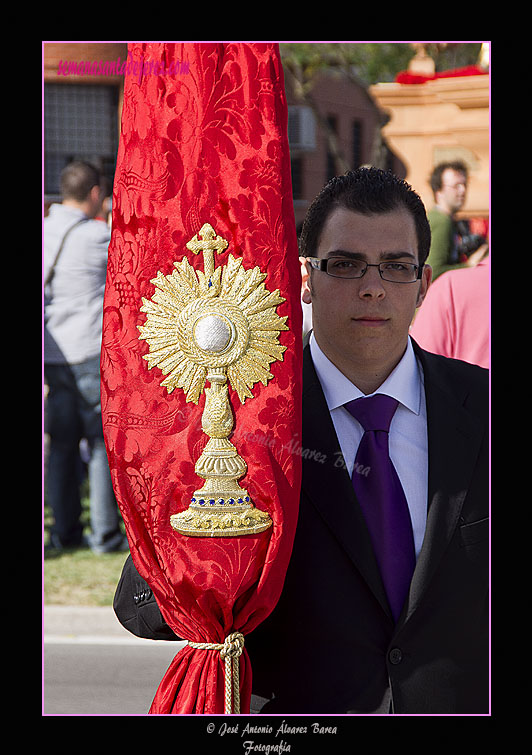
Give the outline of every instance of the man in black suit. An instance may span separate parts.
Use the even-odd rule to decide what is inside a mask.
[[[423,351],[408,337],[409,326],[430,285],[431,270],[424,264],[430,247],[430,232],[423,203],[407,184],[377,169],[361,169],[331,180],[309,209],[300,239],[301,253],[307,259],[309,282],[303,298],[313,306],[313,330],[303,356],[303,450],[303,477],[297,532],[282,595],[273,613],[245,640],[253,668],[253,692],[268,699],[261,713],[424,713],[471,714],[488,713],[488,371]],[[396,609],[379,552],[379,532],[373,532],[357,486],[357,476],[371,478],[371,469],[358,456],[365,429],[346,407],[375,394],[390,396],[397,406],[387,433],[389,455],[404,496],[412,564],[405,590]],[[115,600],[115,611],[129,629],[144,636],[166,636],[153,601],[133,606],[134,583],[140,580],[128,563]],[[400,550],[393,527],[386,550],[393,556]],[[148,621],[152,629],[139,629],[140,620]]]

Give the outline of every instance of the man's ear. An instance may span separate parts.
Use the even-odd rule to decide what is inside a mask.
[[[430,265],[425,264],[423,269],[421,281],[421,285],[419,291],[416,303],[416,308],[420,307],[424,300],[432,281],[432,269]]]
[[[104,199],[102,188],[98,185],[96,185],[91,188],[90,193],[90,200],[94,202],[97,202]]]
[[[301,286],[302,296],[302,301],[307,304],[311,304],[310,274],[310,266],[305,257],[299,257],[301,266],[302,288]]]

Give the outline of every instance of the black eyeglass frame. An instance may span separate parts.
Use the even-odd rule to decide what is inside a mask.
[[[396,260],[391,260],[376,264],[371,264],[359,259],[358,261],[365,266],[361,274],[354,276],[342,276],[334,275],[327,270],[327,263],[331,260],[344,259],[349,262],[349,258],[345,257],[318,258],[307,256],[306,258],[314,269],[324,272],[331,277],[350,280],[360,279],[364,277],[369,267],[377,267],[382,280],[388,282],[404,284],[414,283],[421,279],[424,266],[406,262],[401,263],[412,267],[417,270],[416,277],[413,281],[405,281],[391,280],[384,277],[381,265],[385,265]]]

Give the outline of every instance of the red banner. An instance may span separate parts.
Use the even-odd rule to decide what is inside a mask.
[[[177,635],[191,643],[177,654],[155,694],[150,713],[220,713],[238,710],[249,712],[252,668],[242,641],[273,609],[280,594],[292,546],[298,510],[301,460],[293,450],[301,425],[301,281],[292,200],[283,72],[276,44],[135,43],[130,44],[113,199],[113,223],[104,306],[104,328],[101,359],[103,424],[113,482],[136,568],[151,587],[164,618]]]

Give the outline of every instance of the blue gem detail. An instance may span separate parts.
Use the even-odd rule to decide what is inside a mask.
[[[247,502],[251,501],[250,500],[249,496],[246,496],[244,500]]]
[[[235,503],[235,502],[234,498],[230,498],[228,501],[228,504],[232,504],[231,505]]]
[[[204,505],[205,503],[205,499],[202,498],[198,500],[199,505]]]
[[[213,505],[215,504],[215,500],[214,499],[210,499],[209,501],[209,505]]]
[[[219,498],[221,499],[218,499],[218,504],[220,505],[224,505],[225,503],[224,499],[223,498]]]
[[[195,503],[196,502],[196,498],[194,497],[192,497],[191,500],[192,503]]]
[[[242,498],[238,498],[237,501],[239,503],[243,503],[243,499]]]

